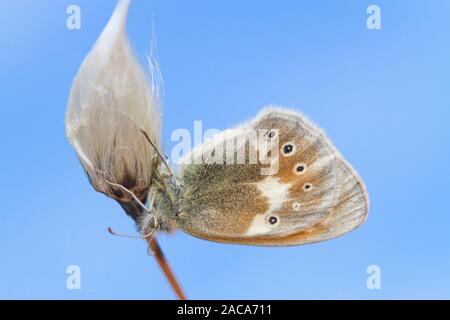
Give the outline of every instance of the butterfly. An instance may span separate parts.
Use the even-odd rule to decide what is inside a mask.
[[[158,66],[151,56],[149,60],[150,78],[146,75],[131,49],[125,29],[130,0],[121,0],[101,35],[81,66],[73,83],[66,113],[66,133],[93,187],[97,190],[116,200],[135,221],[141,234],[145,237],[154,233],[179,229],[196,237],[217,242],[265,246],[287,246],[318,242],[337,237],[356,228],[366,220],[369,206],[368,195],[362,179],[319,128],[301,113],[291,109],[276,107],[266,107],[253,119],[232,129],[225,130],[185,155],[175,173],[162,152],[161,132],[162,128],[161,84]]]

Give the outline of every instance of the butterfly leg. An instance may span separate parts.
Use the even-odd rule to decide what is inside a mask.
[[[139,228],[139,231],[141,234],[140,238],[146,239],[149,244],[152,239],[154,234],[158,227],[158,220],[153,211],[153,204],[156,196],[156,192],[152,192],[151,202],[148,209],[137,197],[134,193],[122,185],[108,181],[106,181],[109,185],[118,188],[132,197],[135,202],[143,211],[139,218],[136,222]],[[114,235],[129,237],[135,237],[116,233],[110,229],[108,231]]]
[[[106,183],[107,183],[111,186],[118,188],[132,197],[133,199],[138,205],[142,209],[146,212],[149,213],[150,211],[137,197],[134,193],[122,185],[121,184],[113,183],[107,180],[106,179]]]

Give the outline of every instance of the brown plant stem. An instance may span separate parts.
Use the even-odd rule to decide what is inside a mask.
[[[169,264],[163,252],[156,239],[151,237],[146,238],[150,248],[154,255],[158,263],[170,285],[174,291],[176,295],[179,300],[185,300],[187,299]]]

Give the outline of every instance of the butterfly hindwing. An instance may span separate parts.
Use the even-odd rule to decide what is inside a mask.
[[[183,184],[180,205],[179,227],[192,235],[214,241],[258,245],[293,245],[321,241],[335,237],[354,229],[365,220],[368,209],[367,193],[361,179],[330,142],[320,129],[298,112],[277,108],[266,108],[252,121],[220,134],[187,156],[180,174]],[[243,144],[237,143],[231,158],[227,147],[229,142],[244,137],[251,137]],[[271,155],[261,148],[263,141],[276,146]],[[236,159],[245,152],[246,163],[236,163]],[[250,150],[257,150],[258,162],[253,162]],[[269,174],[265,170],[269,166],[276,169]],[[253,132],[262,132],[254,139]],[[268,156],[270,161],[261,161]]]

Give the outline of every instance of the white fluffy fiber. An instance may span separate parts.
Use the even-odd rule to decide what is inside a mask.
[[[110,20],[92,49],[84,60],[72,85],[66,116],[66,133],[72,145],[75,149],[95,189],[111,196],[112,192],[105,180],[121,184],[135,192],[138,196],[142,196],[147,192],[150,185],[156,155],[155,151],[146,140],[141,130],[145,131],[157,146],[160,147],[161,133],[160,79],[157,64],[150,58],[150,72],[149,78],[143,71],[130,46],[125,28],[130,0],[120,0]]]

